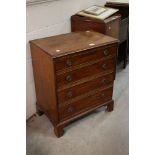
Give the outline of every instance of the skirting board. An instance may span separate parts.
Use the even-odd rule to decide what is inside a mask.
[[[44,3],[49,2],[56,1],[54,0],[26,0],[26,4],[27,6],[32,5]]]

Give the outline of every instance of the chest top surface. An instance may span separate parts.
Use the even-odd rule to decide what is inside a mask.
[[[85,50],[91,49],[93,48],[111,44],[119,42],[118,41],[118,40],[114,38],[107,36],[97,32],[91,31],[83,31],[79,32],[74,32],[60,35],[44,38],[34,40],[30,41],[30,44],[34,44],[40,48],[53,57],[58,57],[69,54],[79,52]]]

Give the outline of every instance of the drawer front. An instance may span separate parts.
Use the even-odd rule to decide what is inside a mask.
[[[113,84],[114,77],[114,73],[110,73],[112,74],[108,74],[104,76],[101,76],[92,80],[90,80],[84,83],[82,83],[73,87],[66,89],[62,91],[58,92],[58,100],[59,104],[60,104],[67,101],[79,96],[87,93],[92,90],[102,87],[104,87],[102,88],[108,87],[108,86]]]
[[[78,53],[65,56],[59,58],[55,58],[54,62],[56,71],[65,69],[74,67],[75,66],[79,65],[83,63],[90,62],[90,61],[100,59],[104,57],[105,58],[111,56],[116,55],[116,48],[118,47],[114,46],[110,46],[112,47],[102,47],[94,49],[88,50],[87,51]]]
[[[82,78],[87,78],[96,74],[102,73],[106,73],[108,71],[113,71],[115,66],[115,58],[116,57],[105,60],[102,60],[98,62],[81,68],[65,73],[58,75],[57,76],[56,81],[57,79],[57,84],[58,88],[64,87],[66,85],[71,84],[78,81],[79,80],[84,79]]]
[[[83,99],[77,101],[73,103],[69,104],[65,106],[65,105],[61,107],[59,107],[59,116],[60,120],[64,120],[71,117],[79,114],[80,113],[84,112],[86,110],[91,109],[91,107],[94,107],[104,103],[105,102],[110,101],[112,98],[113,88],[112,87],[105,90],[103,90],[93,95],[87,97]]]

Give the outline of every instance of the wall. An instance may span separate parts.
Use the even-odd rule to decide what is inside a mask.
[[[26,117],[28,118],[33,115],[36,111],[36,106],[35,108],[36,100],[34,81],[33,76],[32,63],[29,44],[29,40],[31,40],[44,37],[56,35],[70,32],[70,16],[74,14],[83,9],[87,8],[92,5],[103,5],[105,4],[105,0],[55,0],[57,1],[50,2],[34,5],[27,6],[27,10],[26,14],[27,24],[26,37],[27,35],[26,44],[26,80],[27,78],[26,87],[26,100],[27,98],[26,105]]]

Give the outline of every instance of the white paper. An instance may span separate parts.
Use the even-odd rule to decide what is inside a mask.
[[[128,4],[129,2],[129,0],[107,0],[107,2],[113,3],[117,3]]]
[[[90,17],[103,20],[110,16],[118,11],[118,9],[115,9],[106,7],[106,11],[99,15],[98,16],[94,15],[88,14],[82,11],[77,13],[79,15]]]

